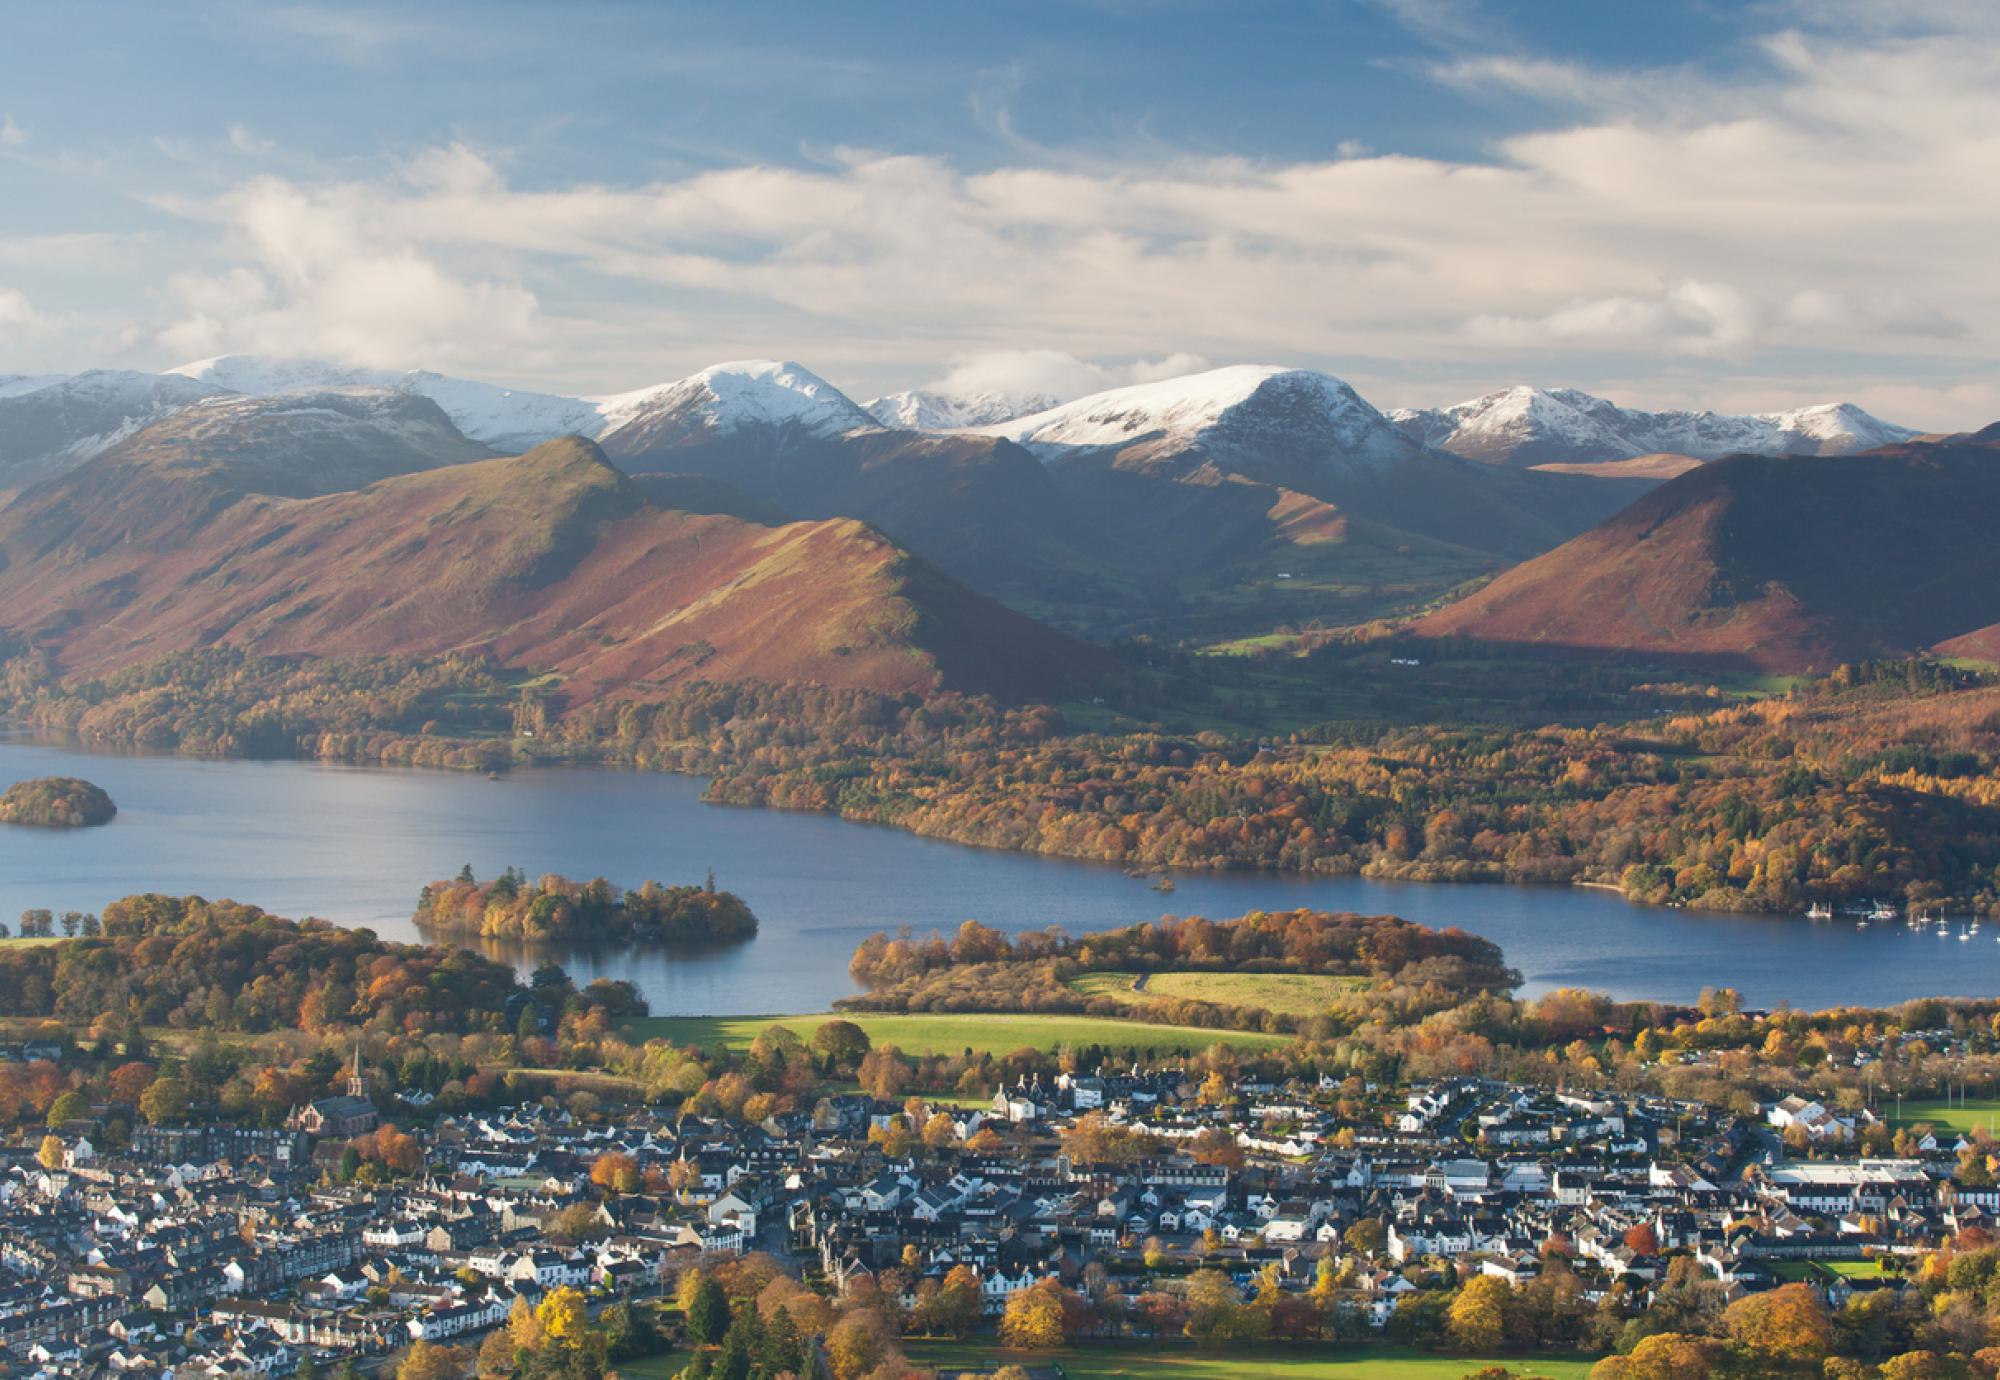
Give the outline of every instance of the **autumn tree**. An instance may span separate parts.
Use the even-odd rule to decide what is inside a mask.
[[[1019,1348],[1052,1349],[1062,1346],[1068,1338],[1066,1314],[1060,1284],[1044,1279],[1025,1289],[1017,1290],[1008,1297],[1000,1326],[1000,1336],[1006,1345]]]
[[[1501,1344],[1506,1337],[1509,1308],[1512,1302],[1512,1290],[1506,1281],[1497,1276],[1481,1274],[1471,1279],[1458,1291],[1447,1312],[1447,1333],[1453,1344],[1463,1350],[1474,1352],[1490,1352]]]
[[[139,1109],[151,1124],[156,1126],[177,1123],[186,1117],[189,1103],[187,1087],[180,1080],[170,1077],[158,1077],[150,1084],[140,1098]]]
[[[38,1161],[47,1170],[54,1171],[62,1168],[65,1151],[64,1143],[56,1134],[51,1133],[44,1136],[40,1143],[37,1154]]]
[[[590,1173],[591,1181],[608,1192],[616,1194],[630,1194],[639,1190],[642,1180],[639,1164],[635,1157],[625,1152],[608,1151],[594,1159]]]
[[[1788,1284],[1767,1292],[1749,1295],[1728,1306],[1722,1319],[1729,1336],[1745,1348],[1782,1364],[1819,1364],[1833,1347],[1833,1332],[1829,1317],[1808,1285]]]
[[[394,1370],[395,1380],[463,1380],[469,1373],[473,1358],[469,1353],[453,1347],[442,1346],[420,1339],[415,1341],[398,1356]]]

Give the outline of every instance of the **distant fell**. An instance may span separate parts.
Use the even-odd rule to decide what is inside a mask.
[[[1590,650],[1638,651],[1727,660],[1777,671],[1826,670],[1838,662],[1941,648],[1975,654],[2000,649],[2000,544],[1993,539],[1993,516],[2000,511],[2000,443],[1991,429],[1975,436],[1897,445],[1850,457],[1732,457],[1682,473],[1584,534],[1507,572],[1482,589],[1416,624],[1417,633]]]

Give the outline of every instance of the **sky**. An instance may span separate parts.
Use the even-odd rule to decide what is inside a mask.
[[[1441,405],[1515,383],[1581,387],[1632,405],[1764,410],[1843,398],[1922,429],[1973,428],[2000,417],[2000,7],[1989,0],[1063,0],[794,3],[275,4],[0,1],[0,373],[167,367],[222,352],[251,352],[441,370],[565,392],[614,393],[739,357],[794,358],[858,397],[921,384],[1077,393],[1215,364],[1276,362],[1335,372],[1381,406]]]

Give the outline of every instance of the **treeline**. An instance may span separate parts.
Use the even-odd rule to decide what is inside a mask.
[[[945,1012],[990,1011],[1061,1012],[1114,1016],[1155,1023],[1266,1031],[1307,1030],[1311,1021],[1258,1008],[1182,998],[1112,997],[1079,989],[1074,980],[1090,972],[1224,971],[1362,976],[1372,979],[1321,1024],[1350,1029],[1375,1017],[1407,1019],[1453,1006],[1474,994],[1509,991],[1520,977],[1505,965],[1498,945],[1458,929],[1435,930],[1394,917],[1303,911],[1253,913],[1220,923],[1193,916],[1072,937],[1054,928],[1015,936],[967,920],[951,939],[877,933],[862,941],[850,963],[850,973],[869,991],[838,1004],[849,1009]]]
[[[949,941],[935,933],[923,939],[877,933],[862,941],[849,965],[853,977],[871,987],[918,977],[939,969],[976,963],[1071,958],[1080,970],[1219,970],[1393,976],[1413,964],[1437,961],[1463,964],[1467,990],[1512,986],[1519,978],[1505,968],[1498,944],[1455,928],[1434,929],[1392,916],[1366,916],[1301,909],[1287,912],[1253,912],[1221,923],[1200,917],[1172,918],[1073,937],[1055,928],[1015,935],[966,920]]]
[[[509,999],[525,992],[511,968],[468,951],[388,942],[363,929],[350,929],[316,920],[291,921],[236,902],[143,893],[104,907],[99,937],[81,937],[56,945],[0,948],[0,1016],[48,1018],[69,1024],[149,1025],[259,1033],[291,1029],[317,1033],[348,1027],[382,1031],[465,1033],[502,1030]]]
[[[706,885],[664,886],[650,879],[634,890],[622,890],[601,877],[582,883],[550,873],[532,882],[511,868],[490,882],[476,882],[468,866],[453,880],[435,882],[423,888],[413,919],[419,927],[446,932],[534,941],[567,940],[667,944],[740,941],[754,937],[759,922],[739,896],[716,888],[711,875]]]
[[[0,718],[93,744],[219,757],[302,757],[376,764],[490,769],[513,758],[504,736],[511,726],[512,690],[495,665],[483,659],[456,655],[439,659],[398,656],[328,659],[256,656],[230,647],[177,653],[109,676],[65,681],[42,652],[25,653],[0,664]]]
[[[1058,711],[953,695],[893,697],[824,687],[690,684],[663,690],[652,703],[604,702],[572,710],[532,689],[511,696],[490,664],[463,659],[424,663],[390,657],[307,663],[211,650],[67,687],[35,656],[0,668],[0,714],[101,741],[206,752],[287,752],[341,760],[487,768],[547,760],[606,762],[711,775],[709,799],[840,814],[972,844],[1153,867],[1260,868],[1418,880],[1608,884],[1640,900],[1733,910],[1802,911],[1811,901],[1889,898],[2000,911],[2000,686],[1934,662],[1897,662],[1845,668],[1786,697],[1630,724],[1525,728],[1457,723],[1328,725],[1261,742],[1206,732],[1069,735]]]

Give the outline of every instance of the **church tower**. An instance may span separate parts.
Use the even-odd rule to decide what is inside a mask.
[[[358,1042],[354,1048],[352,1071],[345,1091],[350,1098],[367,1098],[366,1082],[362,1071],[361,1054]]]

